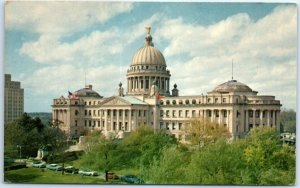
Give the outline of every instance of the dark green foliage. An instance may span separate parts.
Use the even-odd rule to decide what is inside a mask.
[[[64,139],[64,134],[57,128],[45,126],[38,117],[36,118],[31,118],[28,114],[24,113],[21,118],[9,124],[5,125],[4,134],[4,144],[5,148],[4,151],[6,156],[14,158],[20,158],[20,145],[21,147],[21,157],[23,158],[32,157],[36,157],[38,149],[43,146],[50,145],[54,149],[60,147],[58,143],[60,139]]]
[[[52,121],[52,113],[42,112],[35,112],[37,113],[31,112],[33,113],[28,113],[29,116],[33,118],[34,118],[38,117],[44,125],[50,125]]]
[[[49,155],[42,160],[44,160],[48,163],[63,163],[65,161],[70,161],[77,160],[82,153],[83,152],[71,151],[73,152],[68,152],[53,154]]]
[[[252,129],[247,138],[229,142],[223,138],[219,139],[215,142],[202,147],[199,149],[190,149],[190,152],[172,148],[165,148],[159,159],[152,161],[146,173],[146,180],[152,183],[165,184],[187,184],[222,185],[293,185],[295,182],[295,151],[293,147],[287,145],[283,145],[279,138],[279,134],[275,129],[268,127],[260,127]],[[192,157],[185,157],[190,155]]]

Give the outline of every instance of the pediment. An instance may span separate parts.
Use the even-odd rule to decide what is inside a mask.
[[[132,105],[126,101],[116,97],[115,97],[113,98],[112,98],[104,103],[103,106],[112,106],[114,105],[125,106]]]

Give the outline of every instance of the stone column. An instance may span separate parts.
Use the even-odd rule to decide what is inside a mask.
[[[137,91],[140,91],[140,87],[141,89],[140,84],[141,86],[140,81],[140,77],[138,75],[137,80]]]
[[[122,112],[122,126],[124,126],[124,132],[125,130],[125,109],[123,109]],[[128,126],[129,126],[128,122],[127,125]],[[128,116],[128,113],[127,114]],[[128,127],[127,126],[127,128],[128,128]],[[127,130],[126,129],[126,131],[127,131]]]
[[[232,133],[230,122],[230,110],[227,110],[227,127],[230,133]]]
[[[263,110],[261,108],[260,113],[260,125],[263,126]]]
[[[116,120],[116,127],[117,131],[121,130],[119,128],[119,115],[120,109],[119,109],[117,110],[116,111],[116,117],[117,115]]]
[[[128,128],[130,133],[132,130],[132,117],[131,116],[132,112],[130,108],[128,111],[128,125],[129,127]]]
[[[152,82],[152,76],[149,76],[149,92],[151,90]]]
[[[113,129],[113,110],[111,110],[110,117],[110,125],[112,131]]]
[[[256,127],[256,109],[254,109],[253,112],[253,128]]]
[[[272,118],[272,122],[273,126],[276,126],[275,121],[275,110],[272,110],[273,114]]]
[[[246,130],[243,131],[248,132],[249,131],[249,127],[248,116],[248,112],[249,114],[248,110],[245,110],[245,120],[246,126]]]
[[[266,113],[267,122],[267,126],[270,126],[270,110],[267,110]]]
[[[104,127],[105,135],[107,135],[108,127],[107,128],[108,119],[107,114],[107,110],[105,110],[104,113]]]

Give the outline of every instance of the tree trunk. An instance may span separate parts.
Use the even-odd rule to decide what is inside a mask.
[[[108,179],[108,172],[109,171],[105,170],[105,180],[107,183]]]

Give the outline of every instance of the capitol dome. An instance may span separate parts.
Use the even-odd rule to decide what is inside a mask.
[[[92,85],[87,85],[86,87],[76,91],[77,92],[74,92],[75,95],[79,97],[98,97],[102,98],[103,97],[96,92],[97,91],[92,90]]]
[[[145,46],[141,48],[137,51],[133,57],[131,65],[156,65],[161,65],[166,66],[166,63],[164,58],[161,52],[156,48],[150,45],[145,45]]]
[[[155,48],[153,43],[152,42],[152,37],[150,34],[150,30],[151,28],[149,26],[147,35],[145,38],[145,45],[139,49],[138,50],[133,56],[131,65],[161,65],[166,66],[165,58],[164,57],[162,53],[156,48]]]
[[[229,81],[228,81],[217,86],[213,91],[214,92],[226,93],[229,92],[253,92],[253,90],[248,86],[242,83],[237,81],[238,80],[231,80]]]

